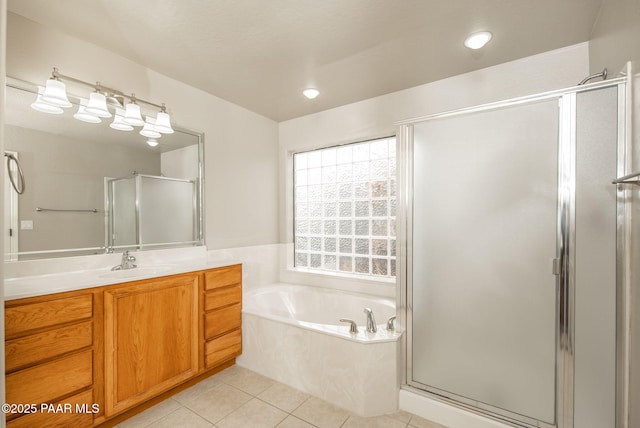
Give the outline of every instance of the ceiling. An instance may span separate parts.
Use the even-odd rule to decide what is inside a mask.
[[[131,60],[277,121],[281,121],[366,99],[588,40],[603,0],[180,0],[8,0],[9,11],[116,52]],[[481,51],[471,51],[462,45],[468,33],[489,29],[495,38]],[[310,86],[321,90],[315,101],[304,98],[301,91]]]

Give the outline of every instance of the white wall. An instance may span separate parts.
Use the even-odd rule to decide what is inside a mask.
[[[161,156],[161,174],[166,177],[179,178],[189,180],[197,179],[198,175],[198,145],[194,145],[162,153]]]
[[[606,67],[610,76],[615,77],[623,70],[627,61],[640,60],[640,0],[604,0],[596,22],[592,30],[589,46],[591,73],[597,73]]]
[[[292,242],[291,229],[288,225],[288,212],[286,196],[287,181],[286,164],[288,153],[306,148],[313,148],[395,134],[394,122],[405,119],[532,94],[573,86],[582,80],[588,73],[588,44],[584,43],[472,72],[340,107],[279,123],[280,171],[280,186],[282,190],[280,204],[280,242]]]
[[[175,124],[205,132],[205,231],[207,247],[214,249],[276,243],[278,238],[277,124],[271,120],[207,93],[165,76],[97,46],[35,23],[17,15],[9,13],[7,29],[7,75],[40,84],[48,78],[54,66],[59,68],[60,72],[90,82],[97,81],[128,93],[135,92],[138,97],[158,103],[165,102]]]

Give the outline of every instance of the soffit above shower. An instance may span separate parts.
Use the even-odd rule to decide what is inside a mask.
[[[186,1],[128,0],[8,0],[9,11],[118,53],[131,60],[277,121],[281,121],[400,90],[524,57],[587,41],[603,0],[547,0],[525,1],[465,0],[446,1],[436,0],[322,0],[192,0]],[[481,51],[470,51],[462,45],[469,32],[488,30],[494,34],[493,40]],[[320,89],[321,95],[314,100],[305,99],[300,92],[309,85]]]

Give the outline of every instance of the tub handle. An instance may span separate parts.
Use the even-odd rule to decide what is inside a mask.
[[[357,325],[355,321],[350,319],[341,319],[338,321],[346,323],[350,323],[350,328],[349,332],[352,333],[358,333],[358,330]]]
[[[395,324],[396,316],[393,316],[389,318],[386,325],[386,329],[389,331],[394,331],[395,329]]]

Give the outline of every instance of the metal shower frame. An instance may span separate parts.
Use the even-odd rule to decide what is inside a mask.
[[[574,428],[574,382],[575,223],[576,109],[577,93],[617,86],[618,96],[617,179],[612,178],[617,187],[616,332],[616,427],[623,427],[628,402],[628,304],[630,249],[629,241],[631,200],[630,187],[618,185],[639,182],[630,180],[639,174],[628,174],[631,163],[630,113],[628,81],[624,77],[611,80],[471,107],[396,122],[398,147],[397,152],[398,176],[398,251],[397,266],[399,289],[397,295],[398,323],[406,332],[402,339],[403,360],[406,365],[401,382],[403,388],[495,420],[522,427],[553,428]],[[412,333],[407,323],[412,313],[412,261],[413,185],[413,128],[415,124],[431,120],[480,112],[543,101],[557,99],[560,106],[558,157],[558,197],[557,238],[556,355],[556,379],[555,424],[550,424],[490,406],[453,394],[442,395],[442,391],[429,387],[411,385],[412,361]]]

